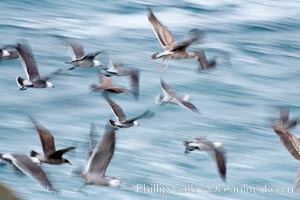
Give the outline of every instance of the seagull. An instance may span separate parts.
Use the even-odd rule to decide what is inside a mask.
[[[156,17],[150,8],[148,8],[148,18],[152,26],[153,31],[159,41],[161,45],[164,50],[163,52],[159,53],[158,52],[152,55],[152,59],[164,58],[163,59],[163,64],[165,63],[166,65],[164,69],[165,73],[166,72],[168,68],[168,63],[166,62],[170,59],[178,59],[197,58],[197,54],[195,52],[191,51],[191,52],[185,50],[191,45],[191,44],[197,41],[202,38],[203,38],[203,33],[202,35],[201,31],[195,29],[191,30],[191,33],[190,38],[179,43],[176,43],[176,42],[172,34],[165,25],[162,24]]]
[[[106,91],[114,93],[127,93],[128,91],[127,89],[117,86],[115,86],[112,79],[101,74],[99,75],[100,85],[91,84],[90,88],[93,92],[98,91]]]
[[[125,67],[123,63],[122,63],[111,61],[110,67],[100,70],[100,73],[104,74],[104,75],[109,77],[112,76],[130,76],[130,85],[131,89],[130,91],[133,95],[136,101],[137,100],[139,99],[139,88],[140,70],[137,68],[130,67],[132,68]]]
[[[161,77],[161,86],[163,93],[163,94],[158,95],[155,100],[157,104],[161,104],[162,105],[168,103],[172,103],[177,104],[192,111],[196,113],[200,113],[198,109],[193,104],[189,102],[190,96],[188,95],[183,96],[179,96],[175,90],[167,85],[163,79]]]
[[[148,110],[145,111],[145,112],[138,116],[130,119],[127,119],[127,118],[121,107],[108,97],[107,94],[104,93],[104,98],[106,99],[110,106],[117,120],[116,121],[110,120],[110,123],[114,126],[118,128],[128,128],[134,126],[139,126],[139,122],[138,124],[137,120],[143,118],[148,118],[153,116],[154,114],[152,111]]]
[[[70,64],[74,65],[68,70],[72,70],[76,68],[77,67],[87,67],[102,66],[102,63],[98,60],[95,59],[95,57],[104,52],[102,51],[98,51],[91,53],[85,54],[83,46],[77,43],[69,42],[68,43],[69,47],[69,51],[71,55],[72,61],[65,62],[66,64]]]
[[[44,155],[41,155],[34,151],[31,151],[31,155],[32,157],[36,157],[42,162],[48,163],[51,164],[62,164],[67,163],[71,165],[72,165],[70,161],[62,157],[64,153],[65,153],[71,150],[75,149],[75,147],[68,147],[63,149],[57,150],[55,148],[55,143],[53,135],[44,127],[40,125],[36,122],[36,120],[31,117],[32,122],[39,135],[40,139],[40,140],[42,144]]]
[[[212,152],[214,155],[218,168],[218,170],[223,181],[226,182],[226,162],[225,153],[222,146],[223,146],[222,143],[218,142],[212,142],[208,140],[205,138],[196,138],[192,141],[184,141],[183,143],[186,149],[185,148],[185,153],[188,153],[196,149],[201,151]]]
[[[21,171],[23,173],[32,178],[37,180],[45,189],[56,192],[56,190],[52,185],[42,168],[38,165],[40,163],[39,160],[33,157],[30,157],[24,154],[15,154],[8,153],[4,154],[0,154],[0,158],[7,162],[11,164],[17,169]]]
[[[112,158],[114,153],[116,140],[115,131],[112,125],[111,124],[107,124],[106,126],[104,135],[103,135],[101,140],[91,153],[87,162],[86,167],[82,174],[83,179],[84,177],[85,184],[91,184],[104,186],[108,186],[119,187],[121,183],[120,179],[113,177],[109,177],[105,175],[106,170]]]
[[[16,48],[18,53],[21,58],[22,64],[27,76],[27,80],[19,76],[15,79],[20,89],[21,90],[25,90],[28,88],[41,88],[56,87],[50,82],[47,81],[52,78],[52,77],[57,74],[62,70],[58,70],[54,72],[48,76],[41,78],[38,70],[36,62],[31,49],[29,45],[28,44],[24,44],[18,43]]]

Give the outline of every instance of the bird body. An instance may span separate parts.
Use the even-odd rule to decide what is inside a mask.
[[[184,141],[183,143],[185,147],[185,153],[188,153],[196,149],[202,151],[211,152],[213,155],[217,164],[219,173],[223,181],[226,181],[226,161],[225,152],[224,152],[222,143],[218,142],[212,142],[208,140],[205,138],[196,138],[192,141]]]
[[[68,69],[71,70],[77,68],[75,67],[80,67],[84,68],[98,66],[102,66],[102,63],[98,60],[95,59],[95,57],[102,53],[102,51],[98,51],[91,53],[86,54],[84,50],[83,46],[77,43],[72,42],[68,41],[67,44],[69,47],[69,52],[71,56],[72,60],[73,61],[66,62],[64,63],[73,65],[74,66]]]
[[[112,158],[114,153],[116,140],[115,131],[113,127],[108,123],[105,128],[105,132],[102,137],[102,138],[98,143],[96,147],[92,150],[86,165],[85,169],[82,174],[82,176],[86,184],[91,184],[95,185],[108,186],[119,187],[121,183],[120,179],[112,177],[109,177],[105,175],[106,170]]]
[[[158,95],[155,100],[157,104],[164,104],[171,103],[179,105],[192,111],[196,113],[199,113],[199,111],[196,107],[196,106],[189,102],[190,97],[189,95],[179,96],[175,90],[167,85],[163,79],[161,77],[161,86],[163,93],[163,94]]]
[[[39,135],[42,144],[44,155],[41,155],[34,151],[31,151],[31,156],[34,157],[38,158],[41,162],[44,162],[50,164],[62,164],[67,163],[71,165],[70,161],[62,157],[64,153],[65,153],[71,150],[75,149],[75,147],[68,147],[63,149],[57,150],[56,151],[54,138],[52,135],[48,130],[39,124],[31,117],[33,124]]]
[[[16,48],[18,53],[20,56],[22,63],[22,65],[24,69],[27,76],[27,80],[21,77],[16,77],[16,81],[20,89],[21,90],[25,90],[28,88],[44,88],[55,87],[52,83],[48,81],[51,77],[52,76],[48,76],[44,78],[41,78],[38,70],[36,62],[31,49],[29,45],[27,44],[22,44],[18,43]],[[55,72],[51,75],[53,75],[57,72]]]

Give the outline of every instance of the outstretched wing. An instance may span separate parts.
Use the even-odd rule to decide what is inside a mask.
[[[161,77],[161,87],[163,92],[165,96],[174,96],[172,97],[176,96],[176,91],[165,83],[165,82]]]
[[[61,149],[56,151],[50,155],[49,154],[49,158],[59,159],[62,158],[62,155],[69,151],[73,150],[74,149],[76,148],[74,147],[66,147],[68,148]]]
[[[33,124],[39,135],[41,143],[42,143],[43,151],[45,155],[45,156],[49,156],[55,152],[55,143],[54,138],[50,132],[44,127],[37,123],[37,122],[34,118],[30,116],[31,119]]]
[[[72,59],[73,60],[78,60],[82,58],[84,55],[85,57],[85,54],[83,46],[77,43],[72,42],[68,42],[69,48],[69,52]]]
[[[106,99],[110,106],[115,116],[118,120],[118,121],[122,123],[122,122],[126,121],[127,118],[121,107],[108,97],[106,93],[104,96],[105,100]]]
[[[145,112],[138,116],[134,118],[132,118],[126,121],[128,122],[132,122],[142,118],[148,118],[154,116],[154,112],[152,112],[152,111],[148,109],[148,110],[145,111]]]
[[[52,185],[42,168],[33,162],[27,155],[19,154],[11,154],[12,161],[15,166],[25,174],[30,177],[37,180],[43,187],[50,191],[56,191],[56,190]]]
[[[100,176],[98,177],[103,177],[111,159],[113,157],[115,146],[115,139],[116,141],[114,127],[108,124],[107,124],[105,128],[105,131],[102,137],[97,146],[93,151],[92,155],[88,161],[85,172],[90,173],[96,173]]]
[[[188,46],[204,37],[204,35],[200,30],[194,29],[190,31],[190,38],[187,39],[175,45],[171,50],[174,51],[185,51]]]
[[[30,44],[18,43],[16,48],[19,55],[21,57],[22,65],[24,69],[28,79],[31,81],[39,80],[40,78],[40,76],[35,59],[33,55],[33,53],[29,45]]]
[[[185,101],[182,99],[179,100],[182,106],[187,108],[196,113],[200,113],[198,109],[197,109],[195,105],[187,101]]]
[[[148,18],[152,26],[153,30],[153,31],[160,43],[163,48],[163,49],[168,50],[172,49],[172,48],[176,43],[174,38],[172,34],[168,29],[168,28],[161,23],[155,16],[154,14],[150,8],[148,8]]]
[[[139,87],[140,71],[137,69],[132,68],[131,71],[130,75],[130,79],[131,91],[136,101],[137,100],[139,99],[139,91],[140,91]]]

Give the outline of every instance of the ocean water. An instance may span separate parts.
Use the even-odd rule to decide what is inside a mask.
[[[0,78],[0,152],[29,153],[31,149],[42,151],[38,136],[28,118],[29,113],[54,134],[58,148],[76,145],[76,151],[65,155],[74,165],[42,165],[54,185],[60,191],[57,195],[46,191],[34,180],[16,175],[9,167],[0,167],[0,181],[6,183],[23,199],[61,199],[66,200],[97,199],[234,199],[299,199],[299,193],[291,191],[294,186],[296,172],[300,165],[287,151],[271,128],[269,118],[278,116],[278,106],[287,106],[293,116],[300,115],[300,74],[299,63],[300,41],[300,4],[298,0],[287,1],[279,0],[253,1],[217,0],[142,1],[138,0],[122,1],[95,0],[87,1],[72,0],[68,1],[32,0],[9,1],[4,0],[0,2],[0,39],[2,44],[13,44],[21,40],[26,40],[30,43],[39,66],[40,73],[45,75],[59,69],[66,69],[70,67],[63,62],[70,60],[67,49],[61,42],[61,38],[70,38],[84,45],[87,51],[105,50],[112,59],[121,61],[127,66],[138,67],[141,71],[141,93],[138,103],[129,95],[113,95],[112,98],[123,107],[128,116],[135,116],[149,108],[156,113],[153,118],[139,120],[140,126],[117,131],[117,140],[115,154],[105,174],[122,179],[121,188],[87,186],[79,193],[79,189],[83,184],[81,178],[72,175],[71,171],[84,165],[87,149],[86,145],[91,122],[95,122],[99,131],[102,135],[106,121],[113,116],[110,109],[100,94],[89,93],[89,85],[98,81],[95,68],[67,71],[53,80],[56,88],[51,89],[19,91],[15,81],[16,76],[26,76],[19,60],[0,60],[1,73]],[[206,36],[203,41],[192,46],[191,49],[204,48],[209,58],[223,53],[230,57],[230,62],[220,62],[216,70],[202,73],[197,72],[197,63],[193,60],[173,60],[169,62],[169,70],[165,73],[155,70],[162,60],[151,60],[151,54],[162,50],[153,32],[147,18],[147,7],[151,7],[158,19],[170,29],[177,41],[185,38],[189,30],[195,28],[203,30]],[[223,142],[227,158],[227,183],[222,182],[219,176],[213,159],[201,152],[194,152],[185,156],[182,141],[192,139],[198,136],[207,136],[209,140]],[[160,77],[183,94],[190,94],[192,103],[197,106],[202,114],[196,114],[178,106],[169,105],[161,106],[155,104],[154,99],[160,91]],[[118,85],[128,86],[128,79],[115,77]],[[300,130],[296,128],[293,132],[297,134]]]

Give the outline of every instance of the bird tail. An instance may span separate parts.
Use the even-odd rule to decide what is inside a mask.
[[[31,158],[32,157],[37,157],[35,156],[39,155],[37,152],[32,150],[30,153]]]

